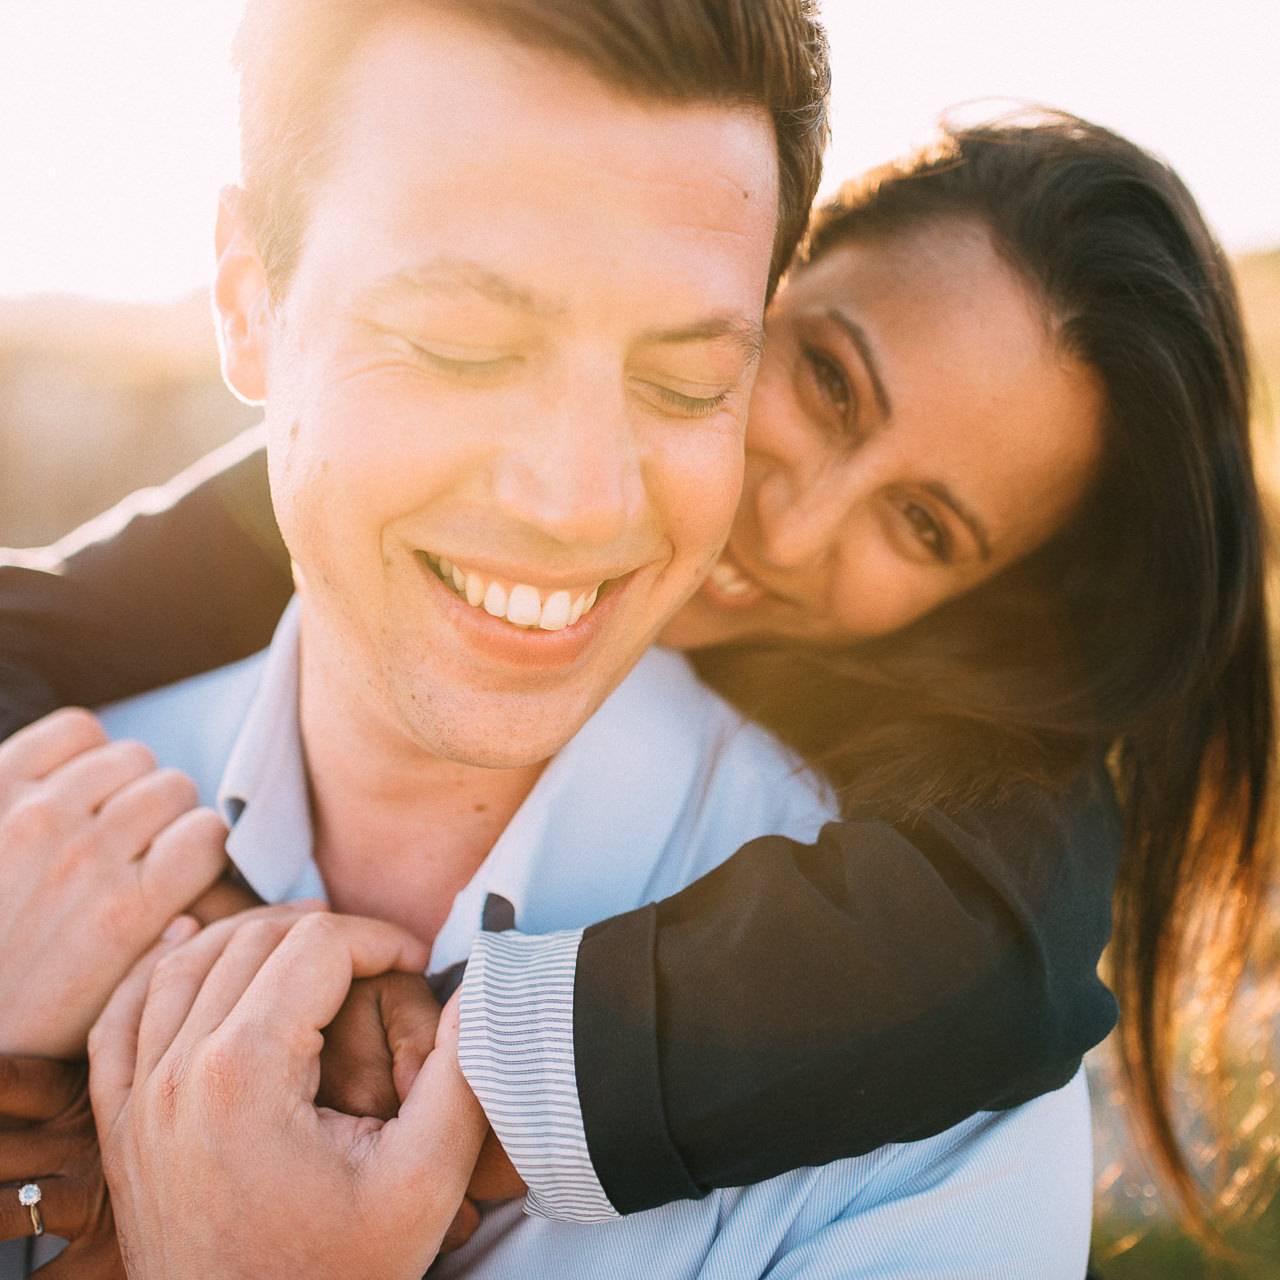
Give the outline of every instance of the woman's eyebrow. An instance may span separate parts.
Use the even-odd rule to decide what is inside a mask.
[[[864,328],[853,319],[837,307],[827,309],[826,316],[842,329],[857,349],[866,368],[881,415],[886,420],[892,416],[892,406],[879,367],[873,346]]]
[[[981,559],[985,562],[990,560],[992,555],[989,534],[985,525],[967,506],[960,501],[946,484],[934,480],[921,486],[945,505],[965,524],[977,543]]]

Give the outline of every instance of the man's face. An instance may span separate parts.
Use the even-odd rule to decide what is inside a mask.
[[[725,539],[740,491],[743,425],[755,363],[777,208],[776,143],[765,113],[709,106],[679,107],[625,100],[567,61],[526,50],[470,24],[407,13],[382,24],[352,56],[339,94],[335,150],[313,200],[298,268],[263,328],[272,487],[281,528],[300,571],[306,660],[359,715],[436,756],[493,767],[533,763],[555,752],[607,696],[700,581]]]

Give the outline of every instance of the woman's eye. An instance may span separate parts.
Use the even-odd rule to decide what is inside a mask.
[[[951,539],[948,531],[925,507],[917,503],[908,502],[901,509],[915,537],[937,561],[945,563],[950,561],[952,553]]]
[[[820,395],[836,412],[846,426],[851,423],[856,405],[856,397],[849,379],[838,362],[824,352],[814,347],[805,347],[804,356]]]

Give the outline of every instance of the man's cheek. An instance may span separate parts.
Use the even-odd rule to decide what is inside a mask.
[[[675,496],[670,507],[674,524],[672,535],[677,548],[695,556],[702,572],[709,569],[727,538],[737,508],[743,481],[744,457],[740,435],[725,432],[702,441],[699,448],[687,451],[672,469],[671,490]]]

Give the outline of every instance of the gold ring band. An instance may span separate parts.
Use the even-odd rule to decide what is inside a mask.
[[[37,1237],[44,1235],[45,1228],[40,1206],[42,1198],[42,1192],[37,1182],[31,1182],[23,1185],[18,1192],[20,1204],[29,1210],[32,1226],[32,1234]]]

